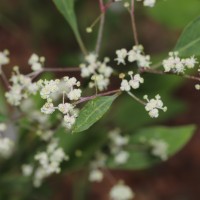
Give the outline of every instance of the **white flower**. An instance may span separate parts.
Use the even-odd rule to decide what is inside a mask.
[[[55,110],[55,108],[53,104],[54,103],[46,102],[41,109],[41,112],[47,114],[52,114]]]
[[[68,129],[72,128],[72,126],[75,122],[76,119],[78,115],[78,113],[75,109],[75,105],[74,107],[71,103],[65,103],[66,99],[73,101],[79,100],[81,97],[82,90],[80,89],[74,88],[76,87],[80,87],[80,83],[75,77],[71,77],[65,76],[62,80],[56,79],[58,80],[54,80],[46,81],[48,80],[43,81],[43,80],[38,81],[38,86],[40,89],[40,94],[42,98],[47,100],[47,101],[41,109],[42,112],[46,114],[52,114],[55,110],[59,110],[63,115],[64,113],[63,120],[63,125]],[[58,99],[62,96],[62,103],[61,103],[56,106],[54,106],[56,100],[57,103]]]
[[[137,74],[133,76],[133,72],[131,71],[127,73],[130,75],[131,79],[132,80],[128,81],[125,79],[122,80],[120,89],[123,91],[126,91],[128,92],[132,89],[130,88],[137,89],[139,88],[141,83],[144,83],[144,79],[139,75],[141,74]]]
[[[94,64],[95,63],[97,59],[97,55],[93,53],[89,54],[85,57],[86,61],[90,64]]]
[[[32,54],[29,59],[28,62],[28,64],[32,67],[30,68],[34,71],[38,71],[42,70],[43,64],[45,59],[43,58],[45,57],[40,57],[36,54]]]
[[[123,183],[119,183],[115,185],[111,188],[109,195],[111,200],[132,200],[134,197],[135,196],[133,192],[129,186],[123,184]]]
[[[75,89],[71,90],[68,94],[69,95],[67,95],[70,100],[76,100],[80,99],[82,91],[79,89]]]
[[[103,174],[101,170],[97,169],[92,169],[89,174],[89,181],[94,182],[101,182],[103,179]]]
[[[72,116],[66,115],[64,117],[64,126],[65,126],[69,129],[71,129],[73,125],[74,125],[76,120],[76,116]]]
[[[60,104],[59,103],[58,108],[60,111],[61,112],[64,114],[65,114],[73,110],[73,108],[74,108],[72,104],[68,103],[63,103],[65,104]]]
[[[110,59],[106,57],[103,62],[101,62],[97,60],[97,56],[94,54],[89,54],[89,55],[85,57],[85,58],[88,63],[89,64],[82,64],[80,65],[81,71],[81,75],[83,78],[90,77],[91,79],[91,81],[89,83],[89,87],[92,88],[96,87],[101,91],[106,90],[110,82],[110,80],[109,80],[113,72],[113,69],[107,64],[110,60]]]
[[[122,164],[126,163],[129,157],[130,156],[128,152],[124,151],[121,151],[117,153],[115,157],[115,162],[118,164]]]
[[[9,158],[11,155],[13,151],[14,147],[14,142],[8,138],[4,137],[0,137],[0,158]]]
[[[164,108],[163,103],[160,96],[158,95],[156,95],[156,97],[152,99],[149,100],[147,94],[146,96],[145,94],[144,99],[147,100],[147,103],[145,107],[145,110],[149,112],[150,117],[155,118],[157,118],[159,115],[159,111],[158,111],[159,109],[164,111],[165,112],[167,111],[167,107],[165,107]]]
[[[5,93],[5,97],[6,97],[8,102],[12,105],[16,106],[20,105],[20,104],[23,99],[27,99],[29,95],[34,94],[38,91],[39,88],[38,88],[37,84],[33,83],[32,82],[31,78],[26,76],[19,73],[18,67],[14,67],[14,70],[12,75],[10,81],[12,84],[9,91]]]
[[[49,176],[54,173],[59,173],[60,171],[60,164],[65,160],[69,160],[69,157],[66,155],[61,147],[58,147],[58,140],[54,139],[53,139],[49,145],[47,146],[47,150],[36,154],[35,156],[35,160],[38,161],[39,165],[34,175],[34,185],[35,187],[39,187],[40,186],[43,179]]]
[[[138,67],[149,67],[151,63],[150,60],[150,56],[148,55],[144,55],[143,51],[144,49],[142,45],[135,45],[128,53],[128,61],[132,63],[133,62],[137,62]]]
[[[118,65],[122,63],[123,64],[125,65],[126,63],[125,64],[125,59],[127,56],[127,50],[125,49],[121,49],[116,51],[117,56],[118,57],[114,59],[117,61]]]
[[[22,167],[22,172],[23,176],[30,176],[33,172],[33,166],[28,164],[26,164],[22,165],[21,169]]]
[[[0,66],[8,64],[10,60],[9,61],[8,54],[9,56],[9,51],[7,50],[2,51],[4,52],[0,52]]]
[[[193,56],[189,58],[182,59],[178,56],[178,52],[171,52],[170,51],[169,56],[167,59],[163,60],[163,65],[165,72],[169,72],[171,71],[177,73],[184,73],[185,69],[187,68],[189,69],[194,68],[197,63],[198,63],[195,57]]]
[[[124,79],[123,79],[121,83],[120,90],[123,91],[127,91],[127,92],[131,90],[131,86],[130,86],[128,81]]]
[[[159,139],[151,139],[150,142],[150,144],[152,148],[151,153],[155,156],[159,157],[160,159],[164,161],[167,160],[168,156],[167,152],[168,148],[168,144],[163,140]]]
[[[38,83],[38,85],[42,85],[39,87],[41,87],[40,94],[43,99],[47,99],[51,97],[50,95],[58,91],[59,91],[59,89],[58,85],[60,81],[60,80],[57,79],[55,80],[46,81],[48,80],[42,81],[41,79]]]

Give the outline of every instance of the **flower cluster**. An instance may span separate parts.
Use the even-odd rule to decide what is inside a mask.
[[[59,173],[61,169],[60,170],[60,165],[65,159],[65,161],[69,160],[69,158],[64,152],[62,148],[58,146],[58,140],[54,138],[51,142],[47,147],[47,150],[39,153],[35,155],[35,160],[39,162],[39,166],[36,170],[34,174],[34,179],[33,183],[35,187],[39,187],[40,186],[43,179],[49,176],[54,173]],[[30,170],[24,170],[24,175],[26,171],[26,175],[27,173],[27,171],[32,171]],[[30,173],[29,173],[30,175],[32,174]]]
[[[41,71],[44,63],[45,59],[44,57],[40,57],[36,54],[32,54],[28,61],[28,63],[31,67],[32,70],[36,72],[39,71]]]
[[[68,100],[72,101],[76,101],[80,99],[82,91],[80,89],[74,88],[80,86],[80,82],[75,79],[74,77],[70,78],[66,76],[61,80],[57,79],[48,81],[49,80],[39,80],[38,84],[40,88],[40,95],[42,98],[47,100],[46,102],[41,109],[41,113],[42,112],[46,114],[52,114],[55,110],[59,110],[63,115],[64,113],[64,126],[69,129],[73,126],[78,115],[78,113],[73,104],[65,102],[66,97]],[[61,94],[63,99],[62,103],[61,103],[56,106],[54,104],[55,99],[60,96]]]
[[[9,52],[8,50],[4,50],[3,52],[0,52],[0,67],[3,65],[5,65],[9,63],[10,59],[8,58]]]
[[[144,98],[147,102],[145,108],[145,110],[149,112],[150,117],[155,118],[157,118],[159,115],[159,109],[164,111],[165,112],[167,111],[167,107],[164,107],[160,95],[156,95],[155,98],[153,98],[149,100],[147,95],[145,95]]]
[[[129,153],[123,149],[127,144],[128,146],[129,140],[128,136],[123,136],[122,137],[121,132],[119,129],[115,129],[111,131],[110,131],[108,135],[110,141],[108,146],[110,153],[114,158],[114,162],[119,165],[126,163],[129,157]],[[91,161],[90,166],[89,181],[94,182],[100,182],[102,181],[104,176],[102,170],[99,169],[107,167],[105,165],[108,157],[107,156],[103,151],[98,151],[100,152],[95,153],[94,159]]]
[[[126,185],[121,181],[119,182],[111,188],[109,195],[111,200],[131,200],[133,199],[135,195],[130,187]]]
[[[164,161],[167,160],[168,156],[167,152],[168,148],[168,144],[163,140],[159,139],[151,139],[149,142],[151,147],[151,151],[152,155],[153,155],[160,158],[160,159]]]
[[[38,90],[38,88],[37,84],[32,82],[31,78],[22,74],[20,74],[18,66],[16,66],[13,68],[13,72],[10,81],[12,84],[9,91],[5,93],[7,100],[10,104],[15,106],[19,106],[22,100],[27,98],[32,94],[36,94]]]
[[[124,148],[129,142],[129,137],[127,136],[122,136],[121,133],[120,129],[115,129],[111,131],[110,131],[108,135],[111,142],[109,146],[111,153],[114,157],[114,160],[116,164],[122,164],[126,163],[129,157],[129,152],[125,151]]]
[[[97,55],[93,54],[90,54],[85,57],[87,64],[82,64],[80,65],[81,71],[81,75],[83,78],[90,77],[91,77],[91,82],[90,80],[89,87],[91,88],[96,87],[101,91],[106,90],[110,82],[110,78],[113,72],[113,69],[109,66],[107,65],[109,61],[109,58],[104,58],[104,60],[105,61],[101,62],[97,60]]]
[[[128,51],[125,49],[121,49],[116,51],[117,56],[118,57],[114,59],[116,60],[118,65],[121,64],[125,65],[126,63],[126,58],[129,60],[127,61],[131,63],[136,62],[139,68],[140,67],[149,67],[151,63],[150,60],[150,56],[144,54],[144,49],[142,45],[135,45],[137,46],[133,46],[133,48],[129,51]]]
[[[194,68],[197,63],[198,63],[195,57],[193,56],[189,58],[187,58],[181,59],[178,55],[180,54],[177,52],[170,52],[169,55],[169,57],[163,61],[163,65],[165,72],[171,72],[169,71],[176,73],[184,73],[184,72],[187,68],[190,69]]]
[[[122,82],[121,83],[120,90],[123,91],[129,92],[132,89],[130,88],[134,89],[138,89],[139,88],[141,83],[144,83],[144,79],[139,75],[141,74],[135,74],[133,77],[133,72],[132,71],[128,72],[128,73],[131,78],[131,80],[127,81],[129,80],[124,79],[124,75],[125,74],[120,74],[120,77],[123,78]]]
[[[102,181],[104,177],[103,172],[99,169],[105,167],[106,159],[107,161],[107,156],[102,152],[99,151],[95,153],[94,157],[95,158],[91,161],[90,166],[89,181],[94,182],[100,182]]]

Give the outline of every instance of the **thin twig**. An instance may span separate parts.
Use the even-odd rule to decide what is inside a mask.
[[[127,92],[132,98],[138,102],[143,105],[146,105],[146,103],[142,100],[137,97],[132,93],[131,92]]]
[[[2,69],[1,65],[0,68],[0,74],[5,85],[8,90],[10,87],[10,85],[6,76],[3,70]]]
[[[70,67],[72,68],[66,67],[68,68],[44,68],[43,71],[46,72],[75,72],[80,71],[82,70],[78,67]]]
[[[104,27],[105,21],[105,10],[103,0],[99,0],[99,3],[100,9],[102,13],[100,21],[99,29],[98,34],[96,45],[96,49],[95,51],[98,56],[100,49],[102,41]]]
[[[78,101],[74,103],[76,105],[84,102],[87,101],[94,99],[97,97],[110,95],[113,94],[120,93],[120,90],[118,89],[110,91],[104,93],[96,94],[88,97],[84,97],[82,98]]]
[[[187,75],[179,73],[178,75],[178,73],[170,72],[166,72],[159,70],[154,69],[146,67],[142,67],[141,69],[140,67],[140,73],[149,73],[161,75],[173,75],[181,77],[192,80],[199,81],[200,81],[200,77],[193,76],[191,75]]]
[[[132,26],[134,41],[135,41],[135,45],[139,45],[138,36],[137,31],[135,18],[134,5],[134,0],[131,0],[131,6],[130,13]]]
[[[78,67],[68,67],[64,68],[43,68],[42,70],[35,72],[34,72],[27,74],[27,76],[31,77],[32,81],[34,79],[42,73],[45,72],[58,72],[62,73],[63,72],[79,72],[82,70]]]
[[[104,7],[104,13],[112,4],[112,3],[116,2],[114,0],[110,0]]]

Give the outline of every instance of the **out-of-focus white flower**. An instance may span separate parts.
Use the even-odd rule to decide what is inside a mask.
[[[0,137],[0,158],[5,158],[5,159],[10,157],[13,152],[14,147],[14,143],[11,139],[4,137]]]
[[[162,160],[164,161],[167,160],[168,156],[168,145],[164,140],[158,139],[151,139],[149,143],[150,143],[150,145],[152,148],[151,152],[154,156],[158,157]]]
[[[40,57],[36,54],[35,53],[31,55],[28,61],[28,64],[32,67],[30,68],[34,71],[41,71],[44,63],[45,59],[44,57]]]
[[[19,70],[17,66],[16,66],[12,69],[14,69],[13,73],[11,77],[10,81],[12,84],[9,91],[5,93],[5,98],[6,96],[7,100],[10,104],[15,106],[19,106],[22,100],[27,99],[28,96],[32,94],[36,94],[37,90],[38,92],[38,88],[37,84],[33,83],[32,82],[31,78],[27,76],[20,74]]]
[[[58,146],[58,140],[54,139],[52,139],[51,143],[47,146],[47,150],[36,154],[35,156],[35,160],[38,161],[39,165],[39,166],[36,170],[34,176],[34,180],[33,182],[35,187],[39,187],[40,186],[43,179],[49,176],[54,173],[59,173],[61,169],[60,168],[60,164],[65,160],[69,160],[69,158],[64,152],[62,148]]]
[[[8,64],[10,61],[9,57],[8,59],[9,51],[7,50],[2,51],[4,52],[0,52],[0,66]]]
[[[118,152],[115,156],[115,162],[118,164],[122,164],[126,163],[130,155],[129,154],[127,151],[122,151]]]
[[[31,176],[33,172],[33,166],[29,164],[26,164],[22,165],[21,169],[22,167],[22,174],[25,176]]]
[[[103,179],[103,174],[101,170],[97,169],[92,169],[89,174],[89,181],[94,182],[101,182]]]
[[[119,183],[113,186],[110,191],[109,195],[111,200],[132,200],[134,197],[135,196],[133,192],[130,187],[120,182]]]

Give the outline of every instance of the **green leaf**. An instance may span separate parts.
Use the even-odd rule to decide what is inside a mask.
[[[198,16],[199,14],[200,1],[198,0],[192,0],[186,1],[180,0],[176,0],[176,3],[174,0],[170,0],[164,1],[165,0],[161,0],[156,2],[156,6],[150,9],[146,8],[147,13],[155,20],[162,24],[163,27],[163,25],[168,27],[172,29],[181,29],[185,27],[185,25]]]
[[[175,51],[179,51],[179,53],[181,56],[185,56],[200,55],[200,47],[199,49],[200,43],[200,17],[198,17],[198,18],[191,22],[185,29],[181,35],[176,45],[175,50]]]
[[[108,110],[113,102],[117,97],[119,95],[115,95],[111,96],[106,96],[98,97],[88,102],[80,112],[75,124],[73,128],[72,132],[81,132],[88,129],[89,128],[103,116]]]
[[[164,141],[168,144],[168,152],[167,150],[168,157],[172,156],[180,150],[189,141],[192,136],[195,129],[195,126],[191,125],[187,126],[175,127],[154,127],[142,129],[137,132],[130,137],[130,146],[132,145],[133,148],[130,148],[129,152],[130,156],[128,160],[124,165],[118,166],[114,162],[113,158],[110,158],[108,162],[108,167],[114,169],[118,168],[119,169],[143,169],[151,167],[156,164],[160,163],[161,161],[160,159],[153,156],[151,154],[147,143],[141,143],[141,140],[146,139],[144,140],[148,142],[152,139],[160,139]]]
[[[74,9],[75,0],[53,0],[53,1],[57,8],[64,17],[68,22],[72,29],[76,37],[78,44],[79,42],[80,47],[85,54],[86,52],[86,50],[82,41],[78,28],[76,16]]]
[[[76,16],[74,10],[74,0],[53,0],[53,1],[57,8],[60,12],[63,15],[70,25],[74,32],[78,32],[78,29],[76,20]]]

